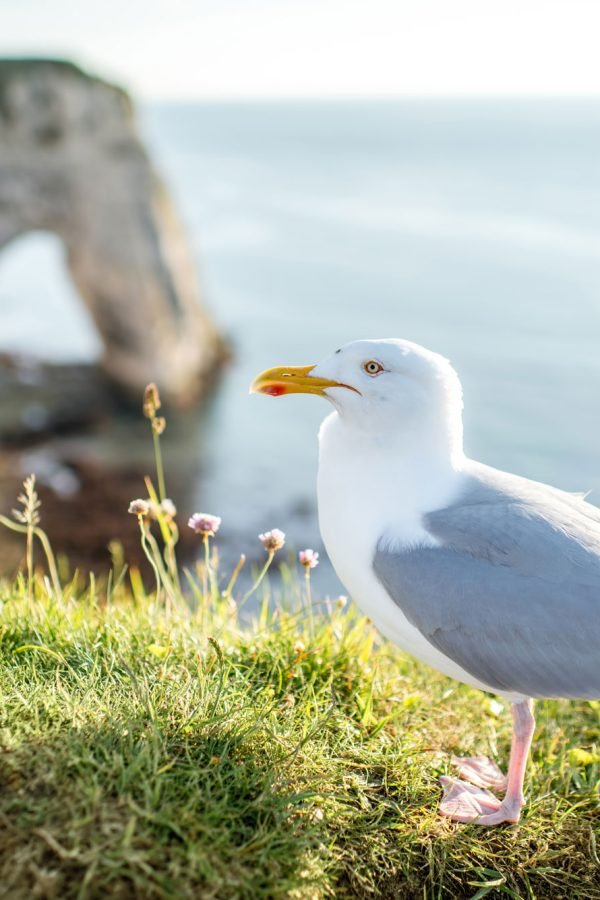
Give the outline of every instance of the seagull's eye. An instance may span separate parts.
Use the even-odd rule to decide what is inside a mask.
[[[372,377],[374,377],[384,371],[384,367],[376,360],[369,360],[363,364],[363,369],[366,373]]]

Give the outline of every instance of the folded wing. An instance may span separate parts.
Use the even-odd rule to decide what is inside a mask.
[[[600,511],[582,498],[473,463],[463,495],[455,504],[425,516],[425,526],[440,546],[394,549],[393,535],[382,535],[373,562],[374,571],[391,597],[410,621],[434,646],[491,689],[516,692],[535,697],[600,698]]]

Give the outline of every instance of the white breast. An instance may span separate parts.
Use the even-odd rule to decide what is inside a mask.
[[[349,445],[337,413],[333,413],[323,423],[319,437],[320,444],[318,486],[319,524],[326,550],[338,576],[353,599],[381,632],[404,650],[442,672],[463,682],[485,690],[493,690],[477,680],[434,647],[407,619],[376,577],[372,564],[377,544],[382,537],[398,548],[413,545],[438,546],[437,541],[423,528],[423,513],[447,505],[460,490],[462,477],[460,471],[446,472],[441,476],[426,477],[427,486],[419,486],[419,474],[411,466],[411,478],[404,477],[401,463],[385,448]]]

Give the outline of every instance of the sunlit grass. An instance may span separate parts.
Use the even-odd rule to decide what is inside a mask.
[[[453,751],[497,754],[505,762],[510,738],[509,716],[500,703],[432,672],[373,639],[372,627],[355,611],[331,607],[310,617],[301,607],[295,612],[265,605],[252,622],[241,626],[231,605],[219,604],[192,613],[182,601],[167,612],[151,595],[133,594],[124,582],[107,598],[104,589],[66,590],[57,598],[39,577],[30,592],[26,579],[2,586],[3,622],[0,647],[2,756],[0,870],[5,897],[356,897],[457,898],[493,896],[556,898],[600,898],[598,777],[600,764],[598,703],[540,703],[528,791],[530,797],[521,825],[490,830],[454,825],[437,817],[438,781]]]

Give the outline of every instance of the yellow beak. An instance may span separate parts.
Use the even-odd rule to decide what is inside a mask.
[[[345,384],[332,380],[311,376],[310,372],[316,367],[313,365],[301,367],[278,367],[269,369],[256,376],[250,387],[250,392],[267,394],[273,396],[280,396],[284,394],[299,393],[315,394],[325,396],[325,389],[335,387],[343,387],[360,393],[357,389]]]

